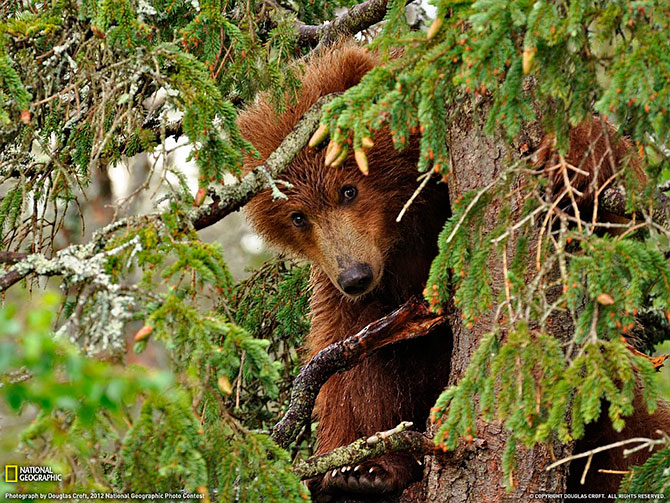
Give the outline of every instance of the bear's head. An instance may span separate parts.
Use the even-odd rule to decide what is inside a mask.
[[[358,170],[352,155],[338,168],[324,167],[325,150],[303,149],[277,180],[278,187],[287,199],[274,199],[269,189],[256,196],[247,206],[247,215],[258,232],[273,245],[306,259],[325,273],[333,284],[347,297],[355,298],[370,292],[379,284],[394,248],[403,240],[412,239],[410,227],[394,222],[403,206],[416,187],[418,148],[416,138],[411,139],[409,147],[402,151],[396,150],[387,131],[382,130],[375,135],[373,147],[368,150],[369,175],[365,176]],[[243,135],[252,142],[260,154],[260,159],[249,159],[244,169],[248,171],[265,161],[292,129],[302,115],[319,97],[335,92],[341,92],[358,83],[363,75],[378,63],[375,56],[354,45],[346,45],[312,60],[305,69],[299,99],[284,114],[276,115],[271,104],[263,97],[241,115],[239,123]]]

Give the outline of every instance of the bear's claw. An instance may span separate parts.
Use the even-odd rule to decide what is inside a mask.
[[[324,477],[323,483],[323,487],[330,491],[334,490],[345,493],[372,494],[379,494],[391,492],[398,490],[400,486],[398,478],[384,468],[381,464],[374,462],[368,462],[354,467],[348,466],[333,470]]]
[[[377,459],[367,461],[355,466],[345,466],[331,470],[322,476],[316,477],[308,483],[314,502],[319,503],[333,503],[340,500],[343,495],[357,500],[357,496],[384,495],[400,491],[413,481],[420,479],[423,472],[422,466],[413,455],[405,453],[393,453]]]

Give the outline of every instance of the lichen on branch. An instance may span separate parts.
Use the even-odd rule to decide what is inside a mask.
[[[412,422],[403,422],[394,428],[383,432],[379,432],[369,437],[359,439],[348,445],[337,448],[329,452],[298,461],[294,465],[294,471],[302,479],[307,479],[343,466],[354,465],[393,452],[409,452],[419,456],[433,452],[435,447],[431,440],[419,432],[407,430],[412,426]]]
[[[331,101],[337,95],[334,93],[321,98],[307,110],[292,132],[287,135],[280,145],[268,158],[264,164],[254,169],[235,184],[211,189],[212,203],[206,206],[194,209],[189,217],[195,229],[199,230],[214,224],[227,215],[239,209],[251,200],[253,196],[275,184],[280,174],[306,145],[319,123],[323,106]]]

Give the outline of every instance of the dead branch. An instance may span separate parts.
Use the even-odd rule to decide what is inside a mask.
[[[0,292],[4,292],[8,288],[18,282],[26,276],[26,274],[22,274],[15,270],[13,270],[0,277]],[[0,251],[0,263],[9,264],[15,264],[27,257],[27,254],[18,252]]]
[[[296,24],[299,44],[303,46],[317,46],[317,51],[331,45],[341,39],[352,36],[383,20],[386,13],[387,0],[368,0],[352,7],[348,11],[327,24],[317,25],[310,25]]]
[[[272,437],[276,443],[285,448],[295,439],[300,430],[310,418],[318,392],[331,376],[338,372],[342,372],[351,368],[373,352],[387,345],[401,341],[424,336],[440,325],[446,322],[446,318],[430,313],[424,304],[415,299],[411,299],[390,314],[368,325],[356,334],[344,340],[332,344],[321,351],[309,361],[294,381],[289,408],[283,418],[273,428]]]
[[[229,214],[240,209],[255,195],[271,186],[277,176],[284,170],[307,143],[320,121],[322,107],[338,94],[334,93],[321,98],[304,114],[291,133],[287,135],[278,148],[268,158],[264,164],[254,169],[237,183],[214,190],[212,194],[213,202],[207,206],[197,208],[188,216],[196,231],[214,224]],[[30,274],[51,275],[61,274],[58,270],[51,268],[48,274],[33,267],[29,267],[27,259],[45,261],[52,260],[39,255],[28,255],[10,252],[2,252],[0,263],[15,264],[12,268],[0,278],[0,292],[3,292]],[[135,224],[141,221],[160,221],[161,214],[150,214],[142,216],[120,219],[98,233],[105,238],[116,229]],[[91,250],[90,256],[100,251],[99,247],[96,243]],[[58,252],[66,254],[68,249]]]
[[[624,457],[643,449],[648,449],[650,452],[658,446],[668,446],[668,436],[659,431],[661,438],[657,439],[653,439],[641,437],[630,438],[595,448],[591,450],[565,457],[551,464],[545,468],[547,472],[563,464],[574,460],[586,457],[588,458],[581,478],[580,483],[584,484],[586,476],[589,470],[593,456],[601,452],[620,447],[633,443],[639,444],[631,449],[624,449]]]
[[[0,278],[0,292],[3,292],[16,283],[22,280],[28,273],[23,274],[15,270],[10,271]]]
[[[59,263],[59,258],[76,256],[80,260],[88,260],[102,252],[110,234],[123,227],[134,225],[143,221],[160,220],[160,215],[151,214],[143,216],[134,216],[118,220],[96,231],[87,245],[72,245],[57,252],[55,256],[50,258],[40,254],[28,254],[6,251],[0,252],[0,263],[12,264],[11,268],[0,278],[0,293],[4,292],[9,288],[29,275],[34,274],[47,277],[65,275],[72,272],[70,267],[66,267]]]
[[[5,251],[0,251],[0,263],[10,264],[14,264],[22,260],[27,257],[26,253],[15,252]]]
[[[377,433],[367,438],[361,438],[348,445],[337,448],[327,453],[311,457],[306,460],[298,460],[294,466],[295,473],[302,479],[308,479],[340,467],[356,465],[367,460],[379,457],[387,453],[402,451],[412,453],[419,456],[435,451],[435,445],[424,435],[415,431],[406,431],[413,424],[409,422],[404,422],[390,430]]]

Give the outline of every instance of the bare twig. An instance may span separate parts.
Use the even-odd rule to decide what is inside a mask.
[[[633,449],[624,451],[624,455],[627,455],[637,450],[648,448],[650,451],[657,446],[665,445],[669,442],[667,438],[653,439],[642,437],[636,437],[634,438],[626,439],[577,454],[571,455],[556,461],[545,468],[547,472],[565,463],[578,459],[586,457],[591,457],[596,454],[602,452],[627,445],[632,443],[636,443],[640,444]]]
[[[483,195],[495,185],[500,180],[494,180],[479,191],[468,205],[450,234],[446,240],[446,244],[450,243],[464,222],[469,213]]]
[[[276,178],[305,146],[319,123],[322,107],[337,95],[331,94],[320,98],[303,116],[292,131],[268,158],[264,165],[258,167],[242,178],[239,183],[227,186],[215,191],[213,195],[214,202],[205,207],[197,208],[189,215],[191,222],[195,229],[199,230],[214,224],[229,214],[241,208],[254,196],[270,186],[270,181]],[[29,274],[54,275],[60,274],[54,269],[45,274],[29,267],[14,267],[0,278],[0,292],[4,292]],[[100,240],[119,228],[135,224],[141,220],[160,221],[160,214],[151,214],[140,217],[131,217],[119,220],[98,232],[99,236],[94,241]],[[4,252],[0,257],[0,263],[18,264],[29,256],[10,252]],[[91,250],[91,255],[98,252],[100,248],[97,242]],[[50,260],[36,254],[29,257],[43,261]]]
[[[559,155],[560,170],[564,181],[564,183],[571,201],[572,206],[575,212],[575,216],[577,219],[578,228],[579,232],[582,232],[581,218],[576,200],[574,196],[576,192],[580,197],[584,196],[579,191],[572,186],[568,172],[568,167],[575,169],[575,167],[570,165],[565,159],[562,155]]]
[[[295,463],[294,468],[295,473],[302,479],[307,479],[339,467],[358,464],[372,458],[376,458],[388,453],[402,451],[421,455],[430,453],[435,450],[435,445],[421,433],[414,431],[406,431],[413,423],[404,422],[390,430],[378,433],[367,438],[362,438],[346,446],[340,447],[326,453],[311,457],[306,460],[300,460]]]
[[[375,351],[387,345],[400,341],[424,336],[445,322],[445,318],[430,313],[424,304],[412,299],[388,315],[368,325],[358,333],[344,340],[332,344],[313,357],[294,380],[289,409],[281,420],[273,429],[272,437],[281,447],[287,447],[296,437],[300,430],[310,418],[318,392],[332,375],[350,368]]]
[[[589,455],[583,471],[582,475],[580,479],[580,483],[582,486],[585,482],[587,474],[590,468],[593,457],[593,455]]]
[[[396,218],[396,222],[400,222],[406,212],[414,201],[425,187],[433,174],[433,169],[418,178],[424,178],[420,184],[409,199],[405,204]]]
[[[240,366],[237,378],[236,389],[235,405],[235,409],[239,409],[240,405],[240,401],[241,385],[243,378],[243,373],[244,365],[245,361],[246,351],[242,351],[240,359]]]
[[[623,470],[603,469],[598,469],[598,473],[610,474],[619,475],[625,475],[630,473],[630,470]]]
[[[128,226],[144,221],[158,219],[159,215],[148,215],[144,216],[135,216],[119,220],[95,232],[90,242],[86,245],[72,245],[59,251],[53,259],[40,254],[26,254],[15,252],[0,252],[0,263],[14,264],[0,279],[0,292],[4,292],[9,288],[27,276],[34,273],[43,276],[56,276],[68,273],[68,268],[57,265],[58,257],[75,256],[82,260],[87,260],[102,252],[109,235],[119,229]]]

